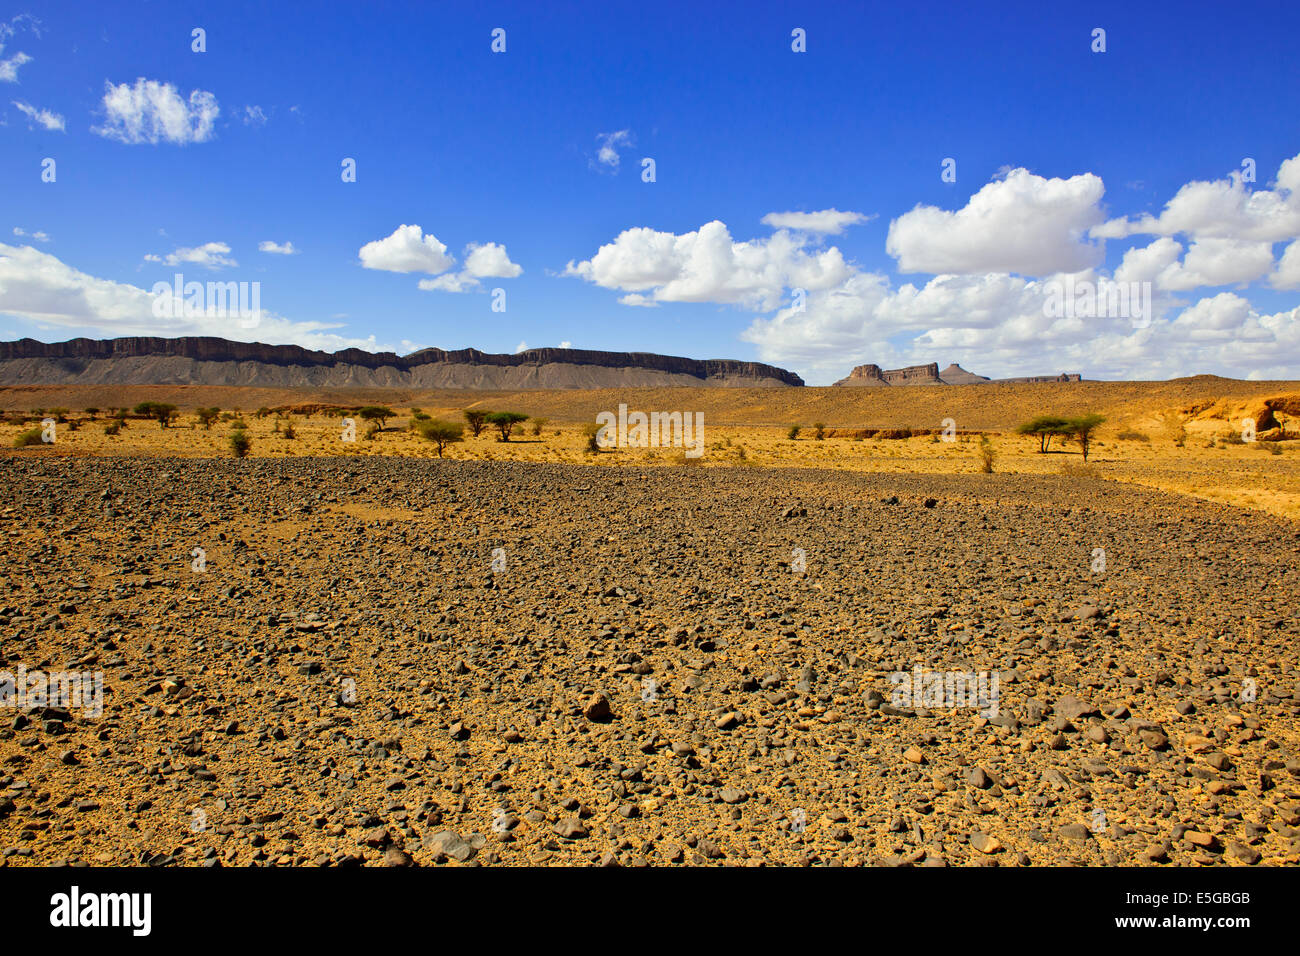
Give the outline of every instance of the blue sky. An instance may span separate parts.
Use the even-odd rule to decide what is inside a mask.
[[[1076,371],[1098,378],[1163,378],[1200,372],[1294,379],[1300,347],[1300,163],[1300,92],[1292,66],[1300,16],[1294,4],[1088,4],[1055,11],[1036,4],[910,4],[874,10],[851,4],[472,4],[58,3],[0,8],[0,174],[6,184],[0,220],[0,338],[203,334],[322,347],[515,349],[556,345],[772,361],[824,385],[865,361],[888,367],[935,360],[994,375]],[[254,326],[225,316],[158,318],[147,293],[180,271],[186,280],[259,282],[262,316]],[[1151,282],[1148,315],[1046,314],[1043,296],[1065,283]],[[356,160],[356,182],[341,181],[342,159]],[[192,29],[206,30],[206,53],[192,51]],[[806,31],[806,53],[791,50],[794,28]],[[505,53],[490,50],[496,27],[505,29]],[[655,182],[642,182],[643,158],[655,160]],[[955,183],[940,177],[945,158],[955,159]],[[1255,182],[1239,178],[1244,159],[1254,159]],[[1093,52],[1093,29],[1105,29],[1105,52]],[[505,311],[493,312],[493,289],[505,290]],[[46,158],[55,160],[55,182],[41,181]]]

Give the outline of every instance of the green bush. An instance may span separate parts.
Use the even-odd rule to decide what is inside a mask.
[[[38,446],[44,443],[42,439],[42,429],[37,428],[24,431],[15,438],[14,443],[14,447],[21,447]]]
[[[796,424],[789,427],[787,434],[787,438],[792,441],[797,439],[803,426]]]
[[[229,442],[232,452],[236,458],[241,458],[246,457],[251,446],[251,439],[243,429],[237,429],[229,437]]]
[[[430,418],[420,422],[417,429],[419,435],[424,439],[436,443],[439,457],[442,457],[446,445],[463,441],[465,425]]]

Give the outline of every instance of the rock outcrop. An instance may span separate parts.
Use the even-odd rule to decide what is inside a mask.
[[[804,385],[796,374],[762,363],[727,360],[701,360],[648,353],[629,353],[550,348],[531,349],[514,355],[486,353],[473,349],[450,351],[430,347],[406,356],[352,349],[331,353],[287,345],[236,342],[214,337],[163,338],[135,337],[106,340],[77,339],[58,343],[44,343],[31,339],[0,343],[0,384],[159,384],[233,385],[263,387],[399,387],[508,389],[688,386],[755,387]]]
[[[878,365],[870,364],[855,366],[848,377],[834,383],[835,386],[877,387],[886,386],[929,385],[958,385],[981,384],[993,382],[1010,384],[1081,381],[1081,375],[1064,373],[1054,376],[1036,376],[993,380],[970,372],[955,363],[949,365],[941,373],[936,362],[891,370],[882,370]]]
[[[882,370],[878,365],[870,364],[855,367],[848,377],[834,383],[837,386],[864,386],[868,387],[914,385],[935,385],[942,384],[937,363],[915,366],[892,370]]]

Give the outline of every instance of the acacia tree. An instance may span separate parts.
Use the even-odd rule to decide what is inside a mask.
[[[135,414],[154,419],[159,421],[162,428],[166,428],[178,415],[177,407],[173,404],[156,402],[143,402],[136,405],[133,410]]]
[[[201,407],[196,410],[196,415],[199,422],[206,430],[210,429],[211,425],[220,417],[220,409],[216,407]]]
[[[493,413],[483,409],[470,409],[463,412],[464,416],[473,436],[478,437],[485,427],[487,416]]]
[[[1069,423],[1068,419],[1052,415],[1041,415],[1017,427],[1017,433],[1037,436],[1040,441],[1040,453],[1045,453],[1050,443],[1050,438],[1054,435],[1063,436],[1069,433],[1066,428]]]
[[[1067,420],[1063,428],[1064,432],[1070,435],[1080,444],[1084,460],[1086,463],[1093,433],[1099,425],[1106,421],[1105,417],[1098,414],[1088,414]]]
[[[379,431],[383,430],[388,419],[395,417],[395,412],[391,409],[385,406],[367,406],[360,409],[358,413],[363,419],[377,421]]]
[[[525,414],[514,412],[494,412],[486,415],[486,422],[496,426],[501,436],[500,441],[509,442],[511,433],[515,425],[527,420],[529,416]]]
[[[421,437],[436,444],[439,457],[443,457],[444,448],[449,444],[463,441],[464,425],[437,419],[429,419],[419,422],[416,429]]]

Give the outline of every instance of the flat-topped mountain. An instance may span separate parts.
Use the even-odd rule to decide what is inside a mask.
[[[56,344],[27,339],[0,343],[0,385],[128,384],[133,385],[222,385],[260,387],[394,387],[497,389],[577,389],[627,387],[700,386],[734,387],[803,386],[803,380],[792,372],[762,363],[721,359],[701,360],[648,353],[631,353],[552,348],[531,349],[515,354],[491,354],[472,349],[449,351],[430,347],[405,356],[348,349],[332,353],[293,346],[237,342],[214,337],[132,337],[107,340],[76,339]]]
[[[1054,376],[1034,376],[993,380],[970,372],[953,362],[940,372],[937,362],[891,370],[883,370],[876,364],[859,365],[853,368],[849,376],[834,383],[835,386],[870,387],[921,385],[959,385],[995,382],[1004,383],[1080,382],[1081,375],[1064,373]]]

